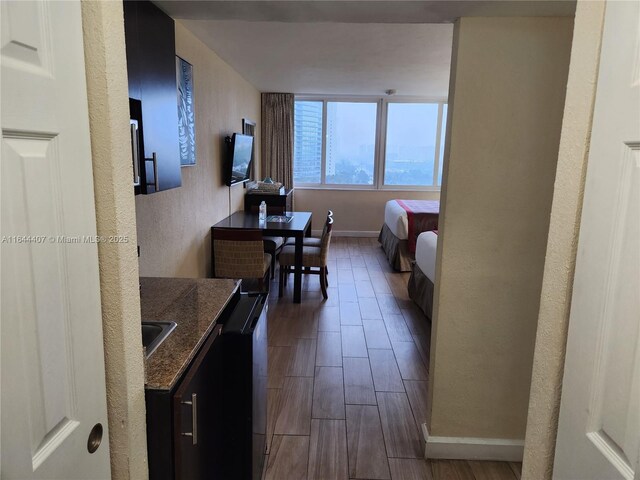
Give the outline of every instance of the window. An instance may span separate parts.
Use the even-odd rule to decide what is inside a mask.
[[[331,102],[327,102],[327,128],[325,178],[325,183],[333,184],[374,185],[374,178],[377,112],[377,103]]]
[[[338,186],[342,187],[391,189],[406,188],[438,188],[441,182],[447,105],[441,102],[398,101],[376,98],[345,100],[310,98],[297,98],[295,102],[294,141],[294,182],[299,186]]]
[[[384,185],[433,185],[435,160],[435,146],[437,135],[439,105],[432,103],[389,103],[387,111],[387,119],[384,180]]]

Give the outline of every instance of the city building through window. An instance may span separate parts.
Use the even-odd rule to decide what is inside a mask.
[[[294,181],[297,186],[372,188],[427,188],[438,189],[441,183],[447,110],[447,103],[418,100],[390,100],[377,98],[338,99],[305,97],[296,99],[294,117]]]

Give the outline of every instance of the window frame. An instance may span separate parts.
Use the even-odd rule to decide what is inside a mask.
[[[445,98],[410,96],[384,97],[374,96],[330,95],[308,94],[296,94],[293,101],[309,101],[322,102],[322,141],[321,176],[320,183],[294,182],[294,187],[301,189],[334,190],[398,191],[441,191],[441,185],[385,185],[386,145],[388,114],[388,104],[393,103],[429,103],[438,105],[438,114],[435,143],[434,162],[434,182],[437,182],[440,165],[440,150],[442,137],[443,119],[443,106],[449,102]],[[351,184],[326,184],[326,177],[327,115],[327,106],[328,102],[364,103],[376,103],[376,121],[374,155],[373,185]]]

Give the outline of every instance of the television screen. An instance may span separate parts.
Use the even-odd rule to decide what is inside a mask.
[[[228,182],[229,185],[246,181],[250,179],[253,142],[253,136],[234,133],[232,138],[231,147],[231,170]]]

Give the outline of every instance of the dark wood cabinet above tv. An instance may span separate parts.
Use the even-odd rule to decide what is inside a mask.
[[[141,143],[144,161],[140,161],[140,193],[148,194],[181,186],[181,175],[178,136],[178,121],[177,102],[174,21],[151,2],[124,0],[125,35],[129,89],[129,97],[140,101],[142,110],[143,138]]]
[[[254,193],[246,193],[244,201],[245,211],[250,212],[257,213],[261,202],[264,201],[267,206],[267,215],[282,215],[293,210],[293,189],[286,189],[284,194],[274,195],[276,194]]]

